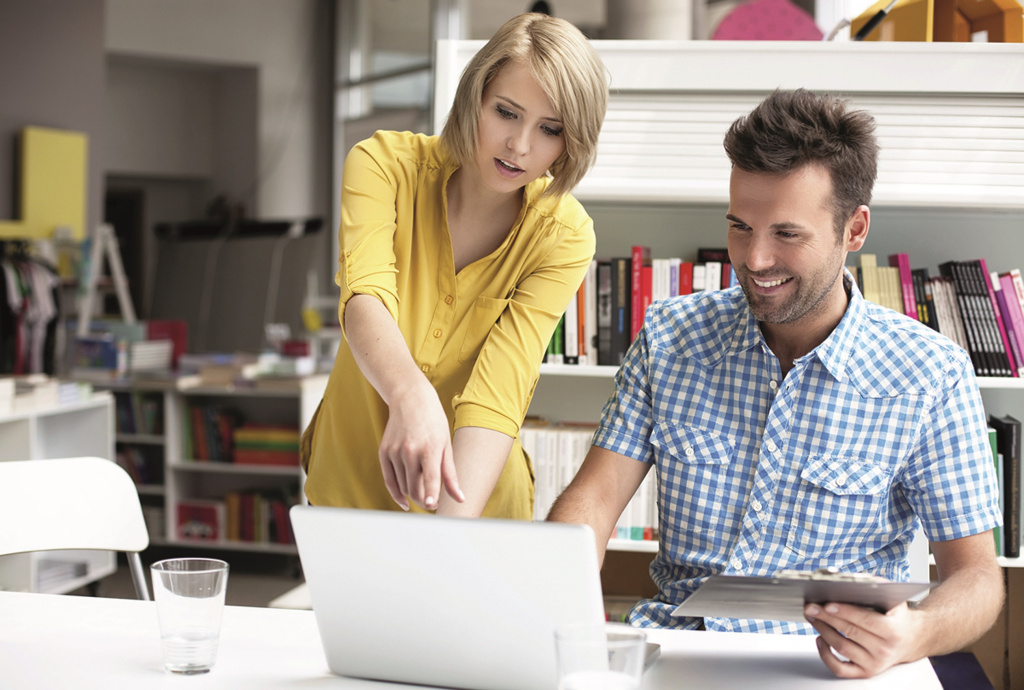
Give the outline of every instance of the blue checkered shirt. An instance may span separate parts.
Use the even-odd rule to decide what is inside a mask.
[[[785,379],[738,287],[655,302],[616,377],[616,389],[606,405],[593,444],[656,466],[659,491],[660,550],[649,569],[660,594],[637,604],[629,615],[634,626],[697,628],[701,619],[672,617],[670,612],[712,574],[771,575],[782,569],[812,570],[834,565],[847,572],[867,571],[895,580],[909,580],[907,549],[920,520],[928,539],[941,542],[983,532],[1001,523],[997,487],[982,401],[968,355],[953,342],[912,319],[865,301],[846,275],[850,300],[845,316],[824,343],[796,361]],[[708,630],[813,633],[811,626],[798,622],[704,618]]]

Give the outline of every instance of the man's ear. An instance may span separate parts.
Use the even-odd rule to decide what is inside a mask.
[[[846,224],[846,249],[850,252],[855,252],[860,250],[864,244],[868,234],[870,222],[870,208],[866,205],[859,205]]]

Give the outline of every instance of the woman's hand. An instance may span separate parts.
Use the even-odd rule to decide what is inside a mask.
[[[409,509],[408,498],[425,509],[432,510],[437,508],[442,484],[449,495],[458,502],[464,501],[456,473],[448,420],[433,387],[424,378],[408,386],[398,395],[393,398],[389,406],[389,417],[379,449],[379,458],[386,487],[394,500],[405,510]]]

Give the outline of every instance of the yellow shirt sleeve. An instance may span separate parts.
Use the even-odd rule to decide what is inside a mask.
[[[399,303],[394,246],[396,226],[396,198],[400,181],[400,167],[389,167],[381,163],[388,160],[379,139],[369,139],[356,145],[347,156],[343,171],[341,217],[339,232],[340,251],[339,266],[335,281],[341,289],[339,304],[339,322],[344,326],[344,306],[353,294],[367,294],[377,296],[397,322],[399,315]]]

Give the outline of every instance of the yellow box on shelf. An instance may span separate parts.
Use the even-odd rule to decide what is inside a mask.
[[[20,219],[0,221],[0,238],[50,238],[57,227],[68,227],[72,238],[79,240],[85,238],[88,140],[86,133],[30,126],[23,129],[21,137],[20,184]]]

